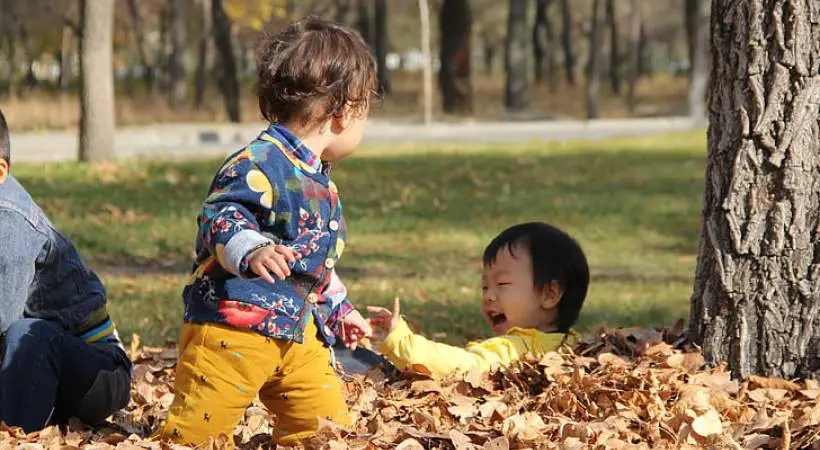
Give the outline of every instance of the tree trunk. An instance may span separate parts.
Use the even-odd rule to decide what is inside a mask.
[[[421,49],[423,60],[423,98],[424,122],[425,126],[429,126],[432,124],[433,94],[433,77],[430,28],[429,17],[429,6],[427,0],[419,0],[420,21],[421,35]]]
[[[526,30],[528,0],[509,0],[508,27],[508,32],[506,44],[506,73],[505,105],[508,111],[521,111],[525,109],[528,103],[528,76],[527,57],[528,51],[527,47],[529,41]]]
[[[61,46],[58,59],[59,65],[59,77],[58,81],[60,92],[64,94],[68,92],[71,73],[71,50],[74,46],[72,40],[73,36],[73,32],[70,27],[64,26],[62,31]]]
[[[377,69],[380,91],[384,94],[389,94],[391,90],[390,83],[389,71],[386,65],[388,49],[387,14],[387,0],[374,0],[375,6],[375,50],[377,65]]]
[[[603,7],[602,0],[592,0],[592,11],[589,52],[588,70],[587,79],[587,119],[594,119],[598,118],[599,67],[600,50],[602,31],[602,11]]]
[[[562,12],[562,43],[564,58],[564,64],[566,79],[571,86],[575,86],[575,57],[573,49],[573,25],[572,12],[570,6],[570,0],[561,0]]]
[[[473,89],[471,75],[471,38],[472,18],[469,0],[444,0],[441,6],[439,21],[441,40],[440,56],[441,66],[439,74],[439,82],[442,96],[444,112],[449,114],[472,115],[474,110],[473,99]]]
[[[360,34],[365,41],[372,46],[373,42],[372,24],[371,23],[369,10],[367,4],[367,0],[357,0],[357,27]]]
[[[790,1],[788,7],[770,8],[764,0],[712,0],[711,29],[713,59],[707,163],[701,238],[691,309],[691,335],[702,348],[708,363],[726,361],[734,374],[742,376],[753,374],[791,379],[820,376],[820,200],[820,46],[820,6],[815,0]]]
[[[645,23],[641,20],[639,31],[638,49],[637,72],[639,77],[651,75],[650,58],[648,47],[648,40]]]
[[[195,77],[195,93],[194,98],[195,108],[199,109],[203,105],[207,84],[207,75],[209,66],[210,42],[211,36],[213,32],[212,27],[212,23],[211,4],[210,0],[198,0],[198,6],[200,6],[201,30],[200,28],[197,55],[197,65]]]
[[[708,79],[709,31],[708,25],[710,0],[696,0],[695,4],[697,14],[694,20],[693,41],[690,48],[691,62],[689,93],[689,116],[696,123],[704,123],[706,119],[706,99]]]
[[[115,0],[82,0],[80,5],[82,11],[81,62],[82,80],[80,132],[79,143],[79,160],[86,162],[95,162],[110,158],[114,153],[115,117],[112,54],[113,32]]]
[[[535,69],[535,81],[540,84],[544,81],[545,75],[551,70],[548,66],[550,61],[547,57],[547,53],[552,45],[549,38],[551,34],[548,13],[549,7],[551,4],[551,0],[536,0],[536,6],[535,23],[533,27],[532,40]]]
[[[634,114],[636,109],[636,93],[637,85],[640,75],[638,70],[640,54],[639,48],[640,42],[640,32],[642,25],[643,8],[642,7],[643,0],[631,0],[631,11],[629,46],[628,77],[628,84],[627,103],[630,114]]]
[[[232,44],[231,23],[223,8],[222,0],[212,0],[211,9],[213,20],[215,46],[218,50],[221,73],[219,83],[229,120],[233,122],[240,122],[241,118],[240,101],[240,89],[236,62]]]
[[[351,25],[353,21],[351,18],[351,2],[354,0],[336,0],[336,4],[335,21],[340,24],[347,26]]]
[[[684,0],[684,23],[687,41],[687,55],[690,66],[693,62],[694,58],[694,49],[696,45],[696,35],[697,19],[700,0]]]
[[[619,36],[618,21],[616,15],[615,0],[606,0],[606,20],[610,33],[610,56],[609,54],[610,68],[609,73],[612,92],[616,95],[620,95],[621,91],[621,59],[619,43]]]
[[[172,107],[180,107],[184,102],[187,95],[187,83],[184,64],[185,34],[185,21],[184,12],[186,0],[170,0],[169,9],[170,41],[169,70],[170,103]]]
[[[137,45],[138,52],[142,69],[143,80],[149,92],[153,93],[155,89],[155,83],[154,68],[148,55],[146,39],[146,34],[143,27],[142,21],[137,4],[137,0],[127,0],[127,4],[131,18],[134,31],[134,35]]]
[[[485,74],[489,76],[493,74],[494,65],[495,61],[495,53],[496,51],[495,46],[487,41],[485,41],[484,44],[484,53],[483,51],[484,60]]]

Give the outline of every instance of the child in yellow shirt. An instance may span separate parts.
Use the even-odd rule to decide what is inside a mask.
[[[587,292],[589,281],[589,271],[586,257],[577,242],[566,233],[545,223],[534,222],[516,225],[504,231],[492,241],[484,251],[483,260],[481,311],[496,337],[479,342],[473,342],[462,348],[434,342],[412,332],[400,315],[399,300],[395,300],[392,312],[384,308],[369,307],[371,323],[383,340],[379,348],[388,361],[401,370],[427,374],[435,378],[441,378],[456,372],[466,373],[476,369],[486,371],[506,366],[528,353],[537,355],[556,350],[571,339],[570,328],[577,320]]]

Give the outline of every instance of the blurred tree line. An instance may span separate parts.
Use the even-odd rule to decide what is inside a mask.
[[[429,0],[430,30],[421,30],[420,14],[429,2],[417,0],[367,0],[0,0],[0,98],[21,98],[35,91],[79,94],[81,108],[80,131],[90,136],[81,147],[82,159],[101,159],[111,150],[110,139],[97,146],[90,144],[113,129],[114,96],[147,96],[167,103],[169,108],[200,107],[209,91],[219,94],[228,120],[242,121],[242,85],[252,82],[254,74],[253,44],[261,31],[275,30],[307,14],[331,19],[355,28],[372,47],[378,64],[380,88],[388,99],[392,91],[391,74],[422,71],[425,55],[421,35],[428,31],[433,53],[429,60],[437,73],[437,86],[444,114],[473,116],[476,100],[474,81],[477,75],[504,77],[504,108],[511,113],[527,111],[534,83],[554,91],[565,85],[585,87],[586,117],[597,118],[600,79],[634,111],[636,82],[660,70],[690,76],[689,112],[694,119],[703,121],[709,58],[709,0],[447,0]],[[108,119],[84,120],[86,114],[112,116]]]

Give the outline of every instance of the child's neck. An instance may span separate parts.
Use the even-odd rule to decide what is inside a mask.
[[[292,121],[281,124],[290,132],[301,141],[303,145],[313,153],[320,159],[329,143],[329,137],[330,133],[325,131],[327,127],[326,124],[321,124],[309,126],[305,126],[300,123],[302,121]]]

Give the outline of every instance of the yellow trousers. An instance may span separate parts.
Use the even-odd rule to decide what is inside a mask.
[[[344,399],[341,382],[332,366],[330,350],[317,338],[317,328],[311,319],[306,327],[304,343],[268,338],[252,331],[211,324],[184,324],[181,331],[179,361],[176,371],[175,398],[170,408],[168,419],[161,433],[163,437],[178,443],[200,446],[206,444],[209,437],[217,437],[224,432],[233,443],[233,433],[246,408],[250,405],[257,394],[266,407],[278,417],[272,440],[281,445],[292,445],[317,431],[319,416],[340,424],[349,424],[349,415]]]

